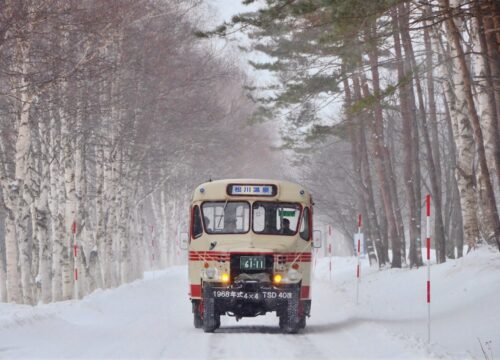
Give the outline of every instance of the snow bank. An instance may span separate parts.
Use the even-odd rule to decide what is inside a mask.
[[[500,295],[500,254],[496,251],[483,248],[463,258],[432,266],[432,337],[430,346],[427,345],[426,269],[384,269],[370,268],[366,259],[362,260],[362,276],[359,306],[355,302],[355,276],[356,258],[332,258],[333,277],[330,282],[329,258],[319,258],[313,262],[315,273],[312,289],[312,315],[305,330],[298,335],[285,335],[280,332],[275,314],[235,322],[234,318],[222,317],[222,327],[213,334],[206,334],[192,326],[191,306],[188,299],[187,268],[179,267],[145,274],[144,279],[113,289],[96,292],[79,301],[69,301],[33,307],[0,303],[0,358],[160,358],[233,359],[238,358],[281,359],[410,358],[500,358],[500,316],[498,310]]]
[[[431,261],[431,340],[430,353],[461,358],[500,358],[500,314],[498,307],[500,296],[500,255],[496,249],[484,247],[458,260],[449,260],[443,264],[437,265]],[[362,277],[360,285],[360,305],[355,307],[355,276],[356,258],[332,258],[333,279],[330,284],[329,258],[317,259],[315,277],[323,283],[328,283],[334,290],[335,295],[347,300],[342,310],[346,312],[346,316],[364,322],[373,322],[382,325],[395,336],[408,339],[422,345],[427,344],[427,314],[426,291],[427,270],[425,266],[418,269],[386,269],[380,271],[374,267],[370,268],[367,259],[362,260]]]

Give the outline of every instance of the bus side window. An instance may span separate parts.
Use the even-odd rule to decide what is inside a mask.
[[[309,208],[305,207],[307,208],[304,208],[303,216],[300,229],[300,237],[304,240],[308,241],[310,237],[310,221]]]
[[[192,236],[193,238],[197,238],[202,235],[203,230],[201,218],[200,210],[198,206],[195,206],[193,209],[192,230]]]

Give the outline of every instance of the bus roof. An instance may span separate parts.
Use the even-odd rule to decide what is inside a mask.
[[[206,201],[247,199],[260,200],[273,200],[285,202],[298,202],[310,205],[311,201],[310,193],[306,190],[301,185],[286,181],[266,179],[224,179],[206,182],[198,186],[194,191],[192,201]]]

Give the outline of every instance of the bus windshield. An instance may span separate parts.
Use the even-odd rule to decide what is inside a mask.
[[[250,205],[246,202],[236,202],[223,201],[219,202],[206,202],[202,204],[203,219],[205,231],[209,234],[224,234],[245,233],[249,231],[249,225],[250,221],[249,217],[250,213]]]
[[[266,202],[255,202],[253,205],[253,231],[257,233],[279,235],[292,235],[296,234],[297,228],[299,221],[301,210],[301,204],[292,203]]]

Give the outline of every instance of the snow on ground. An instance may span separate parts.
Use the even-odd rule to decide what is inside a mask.
[[[500,358],[500,317],[498,309],[500,294],[500,253],[483,248],[462,259],[432,266],[432,333],[431,346],[427,345],[426,305],[425,296],[426,269],[411,270],[389,269],[381,271],[369,267],[366,260],[362,260],[362,281],[360,287],[360,303],[356,307],[354,274],[356,262],[354,258],[332,258],[333,277],[330,282],[329,258],[318,259],[315,268],[312,315],[305,330],[298,335],[284,335],[279,331],[277,319],[274,314],[240,321],[223,317],[222,327],[213,334],[205,334],[202,330],[193,328],[191,308],[187,298],[187,276],[185,267],[177,267],[145,275],[144,279],[115,289],[96,292],[80,301],[70,301],[33,307],[0,303],[0,358],[302,358],[467,358],[484,359]]]
[[[500,296],[500,255],[496,249],[482,248],[460,259],[448,261],[442,265],[431,264],[431,343],[428,354],[455,358],[500,359],[500,314],[497,310]],[[427,314],[426,291],[427,269],[423,267],[417,270],[397,269],[388,269],[380,271],[374,268],[365,267],[362,271],[362,280],[360,286],[360,305],[355,307],[355,285],[353,279],[356,263],[355,258],[332,258],[333,274],[332,282],[335,296],[341,297],[346,301],[343,307],[347,323],[371,323],[383,327],[390,335],[414,345],[416,349],[427,348]],[[317,280],[329,281],[329,259],[322,259],[317,265],[316,274]],[[480,346],[484,347],[485,356]]]

